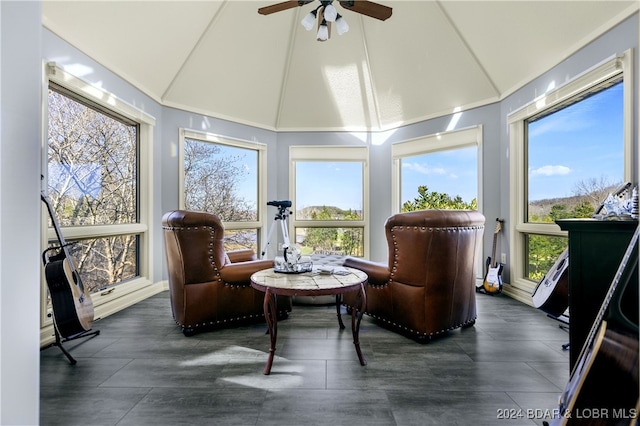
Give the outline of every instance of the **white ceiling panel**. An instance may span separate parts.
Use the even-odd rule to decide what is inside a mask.
[[[266,18],[256,13],[256,4],[252,2],[225,4],[215,22],[203,36],[201,42],[193,51],[163,99],[167,104],[195,110],[223,118],[232,119],[249,124],[273,127],[277,119],[277,106],[284,82],[283,75],[287,68],[289,36],[289,31],[281,31],[292,27],[292,16],[285,14],[273,15],[270,23],[274,26],[274,31],[257,31]],[[244,30],[251,27],[249,32]]]
[[[161,1],[155,2],[139,1],[44,1],[42,5],[43,15],[43,24],[67,41],[102,64],[155,98],[160,100],[164,92],[189,56],[192,49],[199,39],[207,30],[207,26],[221,6],[221,2],[183,2]]]
[[[444,10],[456,27],[502,95],[510,92],[554,66],[602,33],[602,25],[609,22],[618,22],[620,16],[627,16],[629,8],[637,7],[637,3],[632,1],[613,1],[446,1],[441,3]]]

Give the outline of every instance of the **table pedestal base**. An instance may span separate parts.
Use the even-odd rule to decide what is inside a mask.
[[[266,288],[263,305],[264,313],[270,337],[270,346],[268,359],[263,372],[265,375],[269,375],[271,370],[276,349],[277,333],[277,318],[276,295],[270,288]],[[366,293],[364,287],[364,282],[357,289],[358,293],[357,300],[357,308],[351,309],[351,324],[353,341],[360,364],[364,366],[367,364],[360,347],[359,338],[359,330],[361,321],[366,304]],[[342,320],[341,310],[342,294],[338,293],[336,296],[336,307],[339,327],[342,330],[346,328]]]

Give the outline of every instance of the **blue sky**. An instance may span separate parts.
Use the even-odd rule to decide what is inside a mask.
[[[462,196],[463,201],[468,202],[477,197],[477,146],[473,146],[454,150],[440,151],[402,159],[402,177],[401,202],[412,201],[418,196],[417,188],[421,185],[426,185],[430,192],[434,191],[448,194],[453,198],[458,195]]]
[[[335,206],[345,210],[351,209],[362,211],[362,186],[363,176],[362,163],[358,162],[325,161],[297,161],[296,183],[297,191],[296,198],[297,202],[296,209],[301,209],[310,206]]]
[[[623,119],[622,87],[621,83],[571,106],[531,123],[529,127],[529,171],[529,201],[575,195],[576,184],[594,179],[608,182],[613,185],[623,181]]]

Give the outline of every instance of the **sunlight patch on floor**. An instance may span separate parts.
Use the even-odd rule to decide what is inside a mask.
[[[266,361],[268,355],[266,352],[240,346],[233,346],[229,346],[221,349],[189,360],[181,361],[178,365],[185,366],[223,365],[228,363],[241,364],[255,363],[257,358],[262,358]]]
[[[305,369],[302,365],[291,362],[283,358],[279,359],[275,358],[274,364],[279,363],[278,367],[273,368],[270,375],[258,374],[252,374],[221,378],[221,380],[231,383],[254,388],[267,390],[282,389],[288,389],[302,387],[304,383],[304,373]]]

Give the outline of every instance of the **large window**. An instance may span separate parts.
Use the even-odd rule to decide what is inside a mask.
[[[482,126],[443,133],[402,142],[393,145],[392,152],[394,166],[393,205],[393,213],[436,208],[443,209],[478,209],[479,189],[479,166],[480,162],[479,149],[482,139]]]
[[[368,255],[366,240],[367,225],[368,187],[367,169],[368,151],[363,147],[339,147],[334,146],[316,147],[295,146],[290,148],[291,170],[290,180],[293,205],[292,223],[295,240],[304,255],[345,255],[362,257]]]
[[[598,205],[610,191],[622,182],[624,169],[623,156],[623,89],[622,76],[618,75],[596,86],[586,92],[568,100],[567,105],[549,109],[526,120],[527,174],[527,223],[553,223],[556,219],[591,217]],[[536,234],[527,236],[525,276],[538,282],[555,262],[567,245],[566,238]]]
[[[205,133],[183,130],[181,134],[182,194],[181,206],[188,210],[204,211],[215,214],[224,222],[225,232],[225,246],[227,250],[250,248],[259,253],[262,212],[266,203],[263,196],[265,179],[263,175],[264,168],[266,145],[233,139]]]
[[[68,251],[85,285],[92,295],[93,303],[96,307],[148,284],[149,260],[147,214],[147,198],[141,194],[147,183],[142,171],[147,169],[140,157],[148,152],[148,144],[154,119],[98,89],[94,88],[53,66],[49,66],[49,82],[47,90],[47,141],[44,173],[45,181],[44,189],[68,246]],[[48,213],[46,245],[51,246],[60,245]]]
[[[567,245],[566,234],[554,223],[557,219],[591,217],[606,195],[631,176],[630,153],[630,82],[624,78],[628,60],[626,55],[604,63],[564,86],[552,91],[509,117],[511,137],[512,222],[515,226],[515,242],[511,259],[518,259],[513,268],[516,287],[528,293],[552,266]]]

